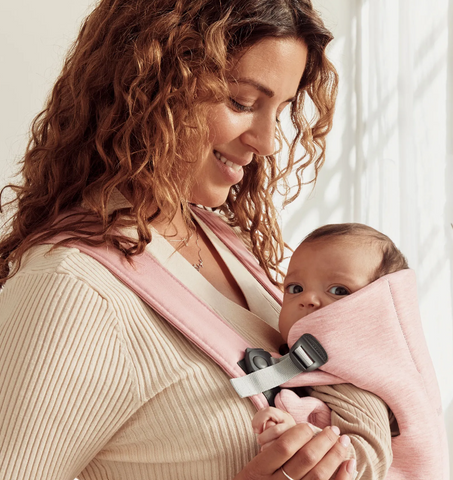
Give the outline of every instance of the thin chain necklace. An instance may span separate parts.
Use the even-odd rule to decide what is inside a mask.
[[[199,236],[198,229],[196,229],[196,245],[198,249],[198,262],[191,265],[196,269],[198,273],[203,266],[203,260],[201,256],[201,248],[199,244]],[[193,233],[189,233],[186,237],[175,239],[166,238],[167,241],[173,243],[183,243],[185,247],[187,247],[189,241],[192,237]]]
[[[198,242],[199,238],[198,229],[196,229],[196,245],[198,248],[198,261],[196,264],[192,264],[192,265],[198,272],[201,270],[199,269],[203,267],[203,261],[201,255],[201,248]]]
[[[184,246],[187,247],[188,245],[189,240],[192,238],[192,232],[189,236],[189,234],[185,237],[177,239],[171,239],[167,237],[166,238],[167,241],[173,243],[184,243]]]

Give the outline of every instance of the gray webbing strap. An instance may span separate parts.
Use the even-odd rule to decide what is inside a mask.
[[[275,364],[254,372],[242,377],[230,379],[230,381],[241,398],[248,397],[264,392],[282,384],[301,373],[301,369],[294,364],[290,357],[290,353],[278,359],[280,361]]]
[[[315,370],[325,364],[328,360],[327,353],[319,342],[313,335],[306,333],[300,337],[298,341],[292,346],[289,353],[278,359],[272,358],[270,354],[259,348],[246,350],[245,362],[247,375],[237,378],[229,380],[241,398],[248,397],[269,391],[293,378],[302,372],[309,372]]]

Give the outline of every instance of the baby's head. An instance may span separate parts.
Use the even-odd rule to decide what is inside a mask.
[[[291,258],[284,284],[284,299],[279,321],[280,332],[286,341],[291,327],[297,320],[362,288],[384,275],[408,268],[407,260],[387,236],[368,226],[356,223],[328,225],[318,228],[307,236],[298,247]]]

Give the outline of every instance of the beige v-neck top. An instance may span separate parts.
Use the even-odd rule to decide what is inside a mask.
[[[95,260],[73,248],[58,248],[49,254],[49,246],[36,246],[28,252],[17,275],[7,282],[0,294],[0,479],[5,480],[31,479],[36,480],[164,480],[230,480],[259,452],[250,423],[256,409],[248,399],[239,399],[222,370]],[[217,249],[244,293],[250,309],[246,310],[224,297],[156,232],[148,250],[249,342],[274,352],[282,342],[276,329],[279,306],[201,220],[201,225]],[[352,386],[327,387],[321,392],[331,404],[343,432],[351,431],[361,478],[375,480],[382,478],[391,461],[387,408],[379,399]]]

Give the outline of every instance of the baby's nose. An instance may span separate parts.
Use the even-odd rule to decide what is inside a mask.
[[[314,292],[306,292],[306,294],[301,297],[300,302],[301,307],[314,310],[320,308],[321,304],[321,302],[319,296]]]

